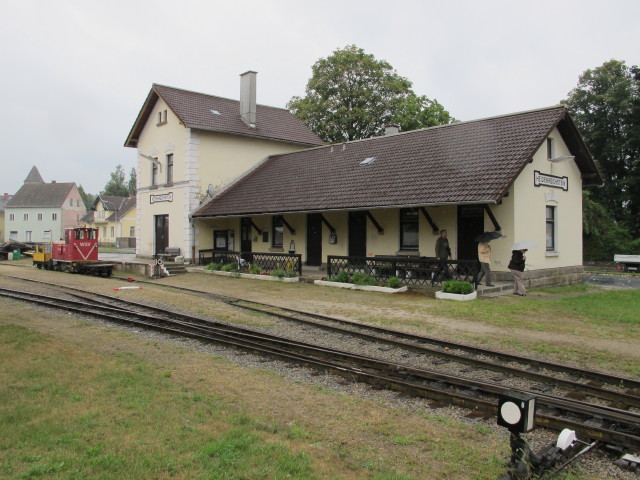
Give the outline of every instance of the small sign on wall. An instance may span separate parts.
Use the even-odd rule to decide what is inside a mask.
[[[547,186],[555,188],[560,188],[564,190],[564,191],[568,191],[568,176],[560,177],[548,174],[544,174],[536,170],[534,173],[534,186]]]
[[[160,202],[172,202],[173,200],[173,192],[170,192],[166,194],[152,195],[150,195],[150,203],[152,204]]]

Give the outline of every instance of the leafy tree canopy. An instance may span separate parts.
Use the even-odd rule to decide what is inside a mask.
[[[403,131],[418,128],[449,123],[455,121],[439,103],[424,96],[417,96],[411,89],[412,83],[407,79],[397,74],[390,64],[383,60],[376,60],[374,56],[355,46],[351,45],[333,52],[331,56],[319,60],[312,66],[312,76],[307,84],[305,97],[292,97],[287,107],[315,133],[327,142],[339,142],[367,138],[383,134],[385,125],[398,124]]]
[[[88,210],[91,207],[95,199],[95,195],[88,193],[87,194],[82,186],[83,185],[79,185],[78,190],[85,206]]]
[[[578,84],[569,94],[569,98],[565,100],[590,151],[598,163],[605,181],[604,186],[593,189],[591,200],[603,206],[620,228],[626,227],[635,236],[640,236],[640,69],[636,67],[627,67],[624,61],[611,60],[592,70],[586,70],[579,78]]]
[[[126,179],[126,175],[124,169],[122,165],[117,165],[115,172],[112,172],[110,181],[106,184],[104,189],[101,193],[102,195],[117,196],[124,197],[129,196],[130,193]]]

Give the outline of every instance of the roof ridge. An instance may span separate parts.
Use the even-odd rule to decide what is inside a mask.
[[[166,85],[161,84],[153,83],[154,91],[156,86],[170,89],[182,92],[190,93],[198,95],[230,101],[240,104],[240,100],[222,96],[210,94],[182,88],[174,87]],[[290,112],[287,108],[281,107],[277,107],[269,105],[258,103],[257,102],[256,106]]]
[[[305,151],[358,143],[363,142],[386,139],[403,135],[414,134],[421,132],[444,128],[470,124],[479,122],[528,114],[549,110],[559,109],[561,108],[568,112],[568,106],[565,104],[557,104],[557,105],[517,112],[487,117],[465,121],[460,121],[448,124],[439,125],[400,132],[390,135],[382,135],[360,139],[342,141],[308,148],[303,150]],[[271,155],[271,156],[276,157],[299,153],[299,151],[295,151]]]

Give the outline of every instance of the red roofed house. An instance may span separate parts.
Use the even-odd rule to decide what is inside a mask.
[[[35,165],[25,180],[23,185],[5,205],[5,230],[7,239],[19,242],[45,242],[58,241],[64,239],[64,229],[80,225],[80,220],[86,213],[86,208],[75,183],[45,183]]]

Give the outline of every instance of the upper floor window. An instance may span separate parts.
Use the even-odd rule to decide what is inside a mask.
[[[556,239],[557,227],[556,222],[556,207],[552,206],[546,206],[546,251],[556,251]]]
[[[52,220],[55,221],[57,220],[57,213],[52,213]]]
[[[553,158],[553,139],[551,138],[547,138],[546,142],[547,150],[547,159],[549,160]]]
[[[283,236],[284,232],[283,227],[283,218],[280,214],[272,217],[272,228],[273,232],[272,239],[272,247],[279,248],[283,248]]]
[[[417,208],[400,209],[400,248],[403,250],[417,250],[419,247],[419,212]]]
[[[166,178],[167,183],[172,183],[173,181],[173,154],[168,154],[166,158],[167,158],[167,180]]]
[[[43,215],[42,213],[38,213],[37,216],[38,221],[42,221],[43,219]]]
[[[24,221],[28,221],[29,217],[29,214],[28,213],[24,213],[23,215],[23,219]]]
[[[158,163],[154,162],[152,162],[151,181],[151,185],[154,186],[158,184]]]
[[[163,110],[158,112],[158,120],[157,125],[161,125],[167,123],[167,110]]]
[[[9,220],[13,221],[14,219],[15,221],[15,216],[12,212],[10,215],[9,213]]]

